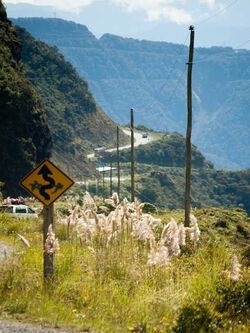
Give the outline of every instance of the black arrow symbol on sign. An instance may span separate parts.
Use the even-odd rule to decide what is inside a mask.
[[[46,190],[54,188],[55,184],[55,180],[52,178],[48,176],[53,174],[46,165],[43,165],[43,166],[38,173],[38,175],[42,175],[42,176],[44,180],[49,182],[49,184],[41,186],[39,192],[45,199],[46,200],[50,200],[50,196],[47,192],[46,194]]]

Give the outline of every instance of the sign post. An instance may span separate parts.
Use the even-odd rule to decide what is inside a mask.
[[[44,261],[44,265],[43,270],[44,280],[53,279],[54,275],[54,253],[48,253],[45,249],[45,245],[50,224],[54,230],[54,204],[52,203],[51,205],[47,206],[44,205],[43,212],[44,217],[43,230],[43,235]]]
[[[39,164],[29,173],[25,176],[21,182],[21,186],[33,196],[43,203],[43,216],[44,220],[43,227],[43,236],[44,258],[44,271],[43,269],[44,280],[52,279],[54,275],[54,251],[47,251],[46,246],[46,241],[48,236],[50,225],[52,230],[54,226],[54,207],[53,203],[67,190],[74,184],[74,181],[71,179],[54,164],[46,158]]]

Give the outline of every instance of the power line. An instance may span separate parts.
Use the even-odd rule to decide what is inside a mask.
[[[196,26],[200,26],[199,25],[207,22],[208,21],[209,21],[220,14],[224,12],[238,2],[240,0],[234,0],[230,2],[226,6],[220,9],[212,15],[202,20],[195,23]]]
[[[200,60],[194,62],[194,64],[197,64],[209,61],[209,60],[214,58],[218,56],[220,57],[223,56],[231,55],[233,54],[229,52],[231,51],[226,51],[228,52],[223,52],[214,54],[203,58]],[[250,42],[250,39],[247,40],[241,43],[233,48],[231,49],[237,50],[241,48],[243,46]]]
[[[174,69],[175,65],[176,66],[178,59],[180,56],[182,52],[186,46],[187,38],[188,40],[189,33],[188,33],[183,43],[182,48],[180,48],[180,50],[176,58],[176,60],[172,67],[171,66],[168,72],[167,76],[165,80],[168,81],[168,78],[169,80],[171,74],[173,73]],[[164,89],[167,84],[167,83],[166,81],[160,89],[158,93],[161,93],[163,89]]]
[[[165,87],[167,86],[170,76],[173,74],[174,70],[176,67],[177,63],[179,60],[181,56],[181,55],[185,49],[187,40],[188,40],[189,34],[188,32],[180,48],[178,53],[175,58],[175,61],[171,67],[169,67],[166,78],[163,80],[165,81],[161,87],[157,92],[158,95],[160,95]],[[169,101],[173,102],[172,101],[172,100],[175,94],[177,93],[176,90],[179,86],[181,80],[183,76],[185,69],[184,67],[184,71],[179,75],[177,79],[177,83],[174,87],[171,94],[170,95]],[[167,121],[169,120],[166,116],[166,112],[165,112],[160,108],[159,107],[158,111],[161,116]],[[154,102],[150,104],[147,108],[152,108],[155,104],[160,103],[156,100],[154,100]],[[166,124],[165,131],[167,131],[167,126]]]
[[[147,201],[148,202],[154,205],[155,206],[160,207],[158,208],[166,209],[166,207],[160,204],[156,203],[140,192],[141,191],[135,190],[136,193],[140,195],[140,197],[146,199]]]

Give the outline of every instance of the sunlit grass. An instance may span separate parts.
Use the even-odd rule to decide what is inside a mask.
[[[2,215],[0,223],[1,234],[0,239],[6,241],[15,248],[14,254],[0,262],[0,309],[3,315],[31,320],[56,326],[69,326],[93,332],[115,333],[124,332],[189,332],[183,323],[193,320],[189,313],[193,313],[194,323],[190,332],[194,333],[206,330],[207,326],[202,327],[199,318],[206,316],[210,332],[230,332],[230,327],[234,327],[234,332],[247,332],[247,316],[235,312],[229,301],[223,305],[226,310],[219,310],[223,298],[218,291],[222,284],[230,290],[233,285],[229,283],[223,273],[229,266],[232,254],[234,251],[223,232],[217,231],[211,224],[206,232],[204,229],[199,246],[188,245],[179,257],[173,258],[169,268],[150,267],[146,264],[149,248],[126,232],[113,241],[108,248],[97,236],[90,247],[86,243],[81,244],[72,226],[68,239],[67,225],[58,225],[56,229],[60,244],[60,251],[55,260],[56,276],[54,281],[45,286],[42,277],[43,262],[42,243],[42,220],[11,220]],[[167,222],[172,215],[177,221],[181,221],[183,212],[173,212],[162,215],[162,219]],[[31,247],[27,248],[14,236],[17,231],[30,241]],[[198,210],[201,229],[205,228],[205,214]],[[240,295],[249,288],[239,281]],[[245,269],[242,280],[249,280],[249,275]],[[229,239],[233,239],[233,232],[231,232]]]

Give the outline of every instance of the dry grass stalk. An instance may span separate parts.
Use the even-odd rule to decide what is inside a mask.
[[[48,229],[47,237],[45,243],[45,252],[49,254],[53,254],[59,251],[60,247],[59,246],[59,242],[57,238],[56,239],[52,227],[51,223]]]
[[[239,280],[240,280],[241,276],[241,264],[240,264],[236,255],[233,255],[231,260],[231,264],[229,270],[228,269],[227,274],[228,278],[235,282]]]

